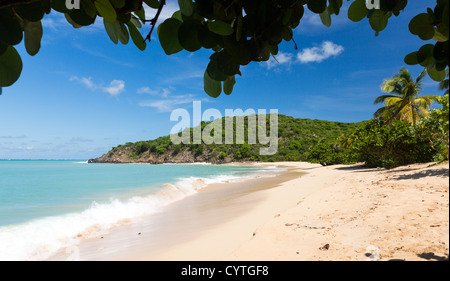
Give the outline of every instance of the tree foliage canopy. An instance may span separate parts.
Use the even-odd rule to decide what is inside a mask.
[[[324,25],[331,26],[333,15],[339,15],[343,4],[342,0],[178,0],[180,10],[159,25],[157,31],[160,42],[166,54],[170,55],[184,50],[194,52],[202,48],[211,49],[212,53],[204,75],[204,89],[209,96],[216,97],[222,93],[231,94],[236,81],[234,76],[242,74],[239,68],[252,62],[266,61],[278,53],[278,46],[283,41],[293,41],[293,31],[300,24],[306,8],[319,15]],[[22,71],[22,60],[14,46],[24,41],[26,50],[32,56],[38,53],[43,32],[41,21],[45,15],[54,12],[64,13],[66,19],[73,27],[78,28],[92,24],[101,17],[107,33],[114,43],[128,44],[130,37],[139,50],[144,50],[151,34],[144,37],[139,30],[143,24],[150,23],[153,31],[161,11],[164,7],[166,0],[80,0],[80,9],[68,9],[66,2],[74,3],[74,1],[58,0],[1,0],[0,5],[0,87],[10,86],[16,82]],[[445,71],[448,67],[449,10],[449,0],[437,0],[434,8],[424,8],[424,12],[413,18],[409,26],[410,32],[416,35],[423,40],[435,40],[435,44],[427,44],[418,50],[406,56],[405,63],[412,65],[419,64],[426,67],[431,78],[441,82],[445,77]],[[369,10],[366,0],[353,0],[348,10],[348,18],[353,21],[361,21],[367,18],[376,35],[385,29],[391,17],[399,15],[407,6],[407,0],[380,0],[380,6]],[[150,20],[145,14],[144,5],[154,9],[156,16]]]

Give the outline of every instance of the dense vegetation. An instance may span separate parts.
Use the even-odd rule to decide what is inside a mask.
[[[248,145],[248,119],[245,117],[245,144],[212,144],[208,145],[204,144],[180,144],[176,145],[172,143],[170,136],[162,137],[154,140],[129,143],[114,148],[106,155],[107,159],[113,159],[115,155],[119,155],[123,152],[127,157],[120,159],[128,159],[128,161],[147,162],[151,159],[162,159],[163,162],[169,162],[176,158],[181,154],[187,155],[186,162],[203,161],[217,163],[221,163],[237,161],[314,161],[323,162],[319,159],[313,159],[311,152],[311,148],[324,146],[333,147],[337,145],[337,141],[340,136],[345,134],[349,134],[362,126],[364,123],[346,123],[305,119],[299,119],[282,115],[279,115],[278,129],[279,133],[278,137],[279,142],[278,151],[275,155],[265,156],[259,153],[260,144],[252,145]],[[358,160],[347,156],[341,158],[345,162],[350,162],[354,163]],[[201,126],[203,128],[209,124],[203,122]],[[326,164],[335,164],[333,161]],[[233,134],[236,136],[236,129]]]

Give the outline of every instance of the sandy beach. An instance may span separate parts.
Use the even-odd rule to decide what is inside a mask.
[[[447,260],[449,253],[449,165],[420,164],[401,167],[392,170],[366,169],[360,165],[324,167],[306,163],[269,163],[289,168],[289,172],[307,172],[305,174],[286,181],[272,188],[253,193],[250,197],[259,197],[260,201],[248,211],[225,223],[208,230],[184,243],[175,246],[156,256],[149,256],[148,259],[165,260],[184,260],[289,261],[320,261],[335,260],[339,261],[392,260],[422,261],[429,260]]]
[[[260,163],[251,165],[274,165],[287,168],[285,172],[269,177],[264,177],[239,183],[216,184],[201,190],[195,195],[172,204],[163,211],[146,220],[134,223],[125,223],[114,230],[99,237],[88,239],[77,248],[83,260],[124,260],[203,261],[213,260],[224,261],[337,261],[393,260],[424,261],[448,260],[449,250],[449,165],[419,164],[401,167],[391,170],[365,168],[361,165],[323,167],[317,164],[284,162],[280,163]],[[70,252],[66,248],[65,255],[57,255],[55,259],[65,259]]]

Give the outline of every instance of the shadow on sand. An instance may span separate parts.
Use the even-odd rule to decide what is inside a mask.
[[[360,163],[359,165],[353,165],[342,167],[335,168],[338,170],[344,171],[361,172],[366,172],[383,171],[386,173],[409,173],[402,175],[394,176],[393,179],[398,180],[419,179],[429,177],[449,177],[449,166],[443,166],[439,169],[427,170],[424,171],[423,168],[416,168],[412,167],[408,168],[404,168],[389,170],[374,168],[369,168]]]
[[[393,179],[400,180],[419,179],[429,177],[449,177],[449,168],[441,168],[443,169],[433,170],[429,170],[416,172],[411,174],[395,176]]]
[[[431,252],[427,253],[418,254],[417,256],[424,259],[428,260],[441,261],[449,261],[449,256],[439,256]]]

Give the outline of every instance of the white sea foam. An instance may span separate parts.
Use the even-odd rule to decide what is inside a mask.
[[[221,175],[209,178],[192,177],[179,179],[177,183],[163,185],[160,190],[147,196],[138,196],[125,200],[112,199],[107,203],[101,203],[93,202],[90,207],[82,212],[58,216],[42,218],[24,224],[0,227],[0,260],[46,260],[56,253],[61,249],[74,247],[83,239],[100,235],[107,233],[110,228],[129,222],[160,211],[169,204],[195,194],[201,189],[210,184],[236,182],[254,178],[269,176],[282,170],[275,167],[266,167],[253,174],[236,176],[230,175]]]

